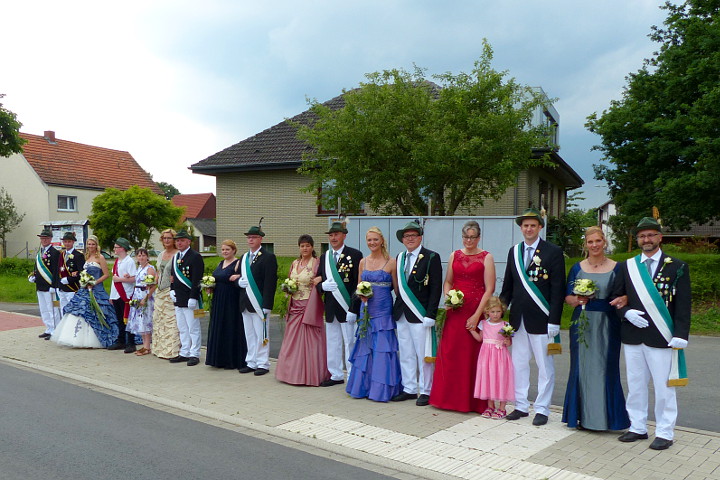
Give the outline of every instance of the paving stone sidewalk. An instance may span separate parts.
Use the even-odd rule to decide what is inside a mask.
[[[384,404],[350,398],[341,386],[327,388],[295,387],[280,383],[271,376],[240,375],[234,370],[220,370],[205,366],[188,367],[184,364],[173,364],[150,355],[139,357],[116,351],[68,349],[37,338],[42,331],[36,317],[0,311],[0,360],[99,387],[141,400],[179,409],[216,420],[253,429],[264,434],[293,441],[402,472],[397,478],[458,478],[492,480],[563,479],[720,479],[720,433],[678,427],[675,444],[669,450],[658,452],[648,449],[649,441],[626,444],[617,441],[617,433],[593,433],[566,428],[560,421],[560,408],[553,408],[548,425],[539,428],[531,425],[531,416],[516,422],[484,419],[475,414],[464,414],[417,406],[412,401]],[[11,329],[3,329],[3,325],[12,325]]]

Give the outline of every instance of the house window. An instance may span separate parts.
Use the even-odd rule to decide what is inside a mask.
[[[58,195],[58,211],[70,211],[74,212],[77,211],[77,196],[70,196]]]

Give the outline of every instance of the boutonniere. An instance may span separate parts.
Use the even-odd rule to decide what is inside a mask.
[[[71,253],[72,254],[68,254],[67,257],[68,260],[72,260],[74,257],[75,256]]]
[[[532,259],[533,263],[538,266],[540,266],[541,262],[541,258],[537,255],[534,255]]]
[[[665,257],[664,261],[663,262],[664,264],[668,264],[672,263],[672,259],[669,257]]]
[[[418,255],[418,261],[422,259],[423,257],[424,259],[424,255],[422,253]]]

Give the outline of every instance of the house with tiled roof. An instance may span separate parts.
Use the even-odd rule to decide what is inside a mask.
[[[296,172],[302,163],[302,155],[312,148],[297,138],[294,124],[310,122],[313,114],[308,110],[287,121],[283,121],[257,134],[214,154],[190,167],[194,173],[216,176],[218,237],[239,240],[251,225],[256,225],[260,217],[264,217],[263,226],[267,235],[263,241],[281,255],[296,255],[298,239],[299,234],[310,233],[318,244],[326,242],[327,237],[324,233],[328,227],[328,219],[338,214],[336,205],[317,205],[318,195],[301,192],[311,184],[311,179]],[[554,165],[530,169],[519,174],[516,186],[510,187],[498,201],[488,200],[485,205],[470,212],[458,212],[459,215],[516,215],[529,206],[544,206],[548,214],[555,216],[565,210],[567,191],[581,186],[583,182],[576,172],[563,160],[556,150],[551,150],[549,158]],[[537,113],[535,121],[557,125],[560,117],[551,104]],[[331,108],[338,109],[345,105],[341,95],[324,103]],[[539,156],[547,150],[539,149],[532,154]]]
[[[147,188],[160,195],[164,194],[149,174],[137,162],[129,152],[88,145],[57,138],[54,131],[45,131],[42,136],[24,133],[19,134],[26,141],[21,152],[0,160],[2,164],[1,186],[11,195],[19,213],[26,214],[21,225],[8,235],[7,256],[24,256],[35,248],[38,242],[37,235],[45,225],[50,227],[54,234],[53,242],[59,244],[63,231],[74,230],[79,239],[78,247],[83,249],[84,239],[90,233],[87,219],[91,212],[92,200],[107,188],[126,189],[134,185]]]
[[[193,234],[197,239],[197,244],[192,245],[197,250],[203,252],[211,250],[211,248],[216,246],[216,196],[212,193],[202,193],[200,194],[179,194],[172,197],[171,201],[174,205],[185,209],[184,213],[180,221],[188,223],[192,228]]]

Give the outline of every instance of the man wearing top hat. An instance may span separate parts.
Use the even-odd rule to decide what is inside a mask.
[[[416,399],[416,406],[428,406],[434,370],[434,363],[426,362],[424,357],[431,356],[433,352],[426,352],[427,338],[434,324],[442,293],[442,266],[439,254],[422,246],[424,229],[416,222],[410,222],[396,232],[397,239],[405,245],[406,251],[399,254],[397,258],[397,272],[398,290],[393,309],[393,317],[397,324],[397,330],[403,389],[401,393],[393,397],[390,401],[401,401]]]
[[[239,303],[239,307],[242,314],[247,347],[246,366],[239,369],[240,374],[254,372],[254,376],[261,376],[269,373],[269,316],[274,304],[274,299],[277,283],[277,260],[275,255],[262,246],[262,242],[265,235],[260,226],[253,226],[245,234],[249,250],[240,259],[241,276],[238,280],[238,284],[241,288]]]
[[[39,307],[42,320],[45,325],[45,332],[38,337],[49,340],[54,330],[56,324],[60,319],[61,314],[58,308],[54,307],[53,300],[56,295],[57,275],[60,254],[52,245],[52,232],[47,227],[37,236],[40,238],[41,246],[36,255],[33,273],[27,278],[31,283],[35,283]]]
[[[170,296],[174,303],[181,344],[179,355],[170,359],[169,363],[179,363],[186,362],[187,366],[196,366],[199,362],[201,343],[201,330],[199,318],[195,317],[194,312],[199,306],[201,295],[201,284],[204,271],[204,262],[202,256],[190,247],[192,236],[183,228],[174,238],[178,251],[172,258],[173,269]]]
[[[75,233],[70,231],[63,234],[62,241],[64,248],[59,257],[58,276],[59,281],[58,290],[58,294],[60,302],[61,313],[80,287],[80,277],[79,273],[83,270],[85,262],[85,256],[74,248],[76,240]]]
[[[687,384],[684,368],[684,349],[688,343],[691,313],[691,295],[689,269],[685,262],[665,254],[660,247],[662,240],[661,225],[652,217],[643,217],[635,229],[637,241],[642,250],[641,254],[620,264],[620,271],[614,282],[611,305],[618,307],[621,319],[621,338],[626,364],[628,391],[626,406],[631,423],[630,429],[618,438],[622,442],[631,442],[647,439],[648,383],[652,378],[655,398],[655,438],[649,448],[662,451],[673,444],[677,410],[675,386],[683,386]],[[627,304],[621,303],[619,297],[627,294]]]
[[[343,222],[333,222],[330,228],[327,232],[330,248],[320,256],[318,274],[322,280],[317,286],[319,293],[324,294],[327,358],[327,366],[332,378],[322,382],[320,386],[327,387],[344,383],[343,366],[349,375],[351,368],[349,359],[355,340],[355,330],[360,301],[354,294],[357,288],[359,263],[363,256],[360,251],[344,244],[348,232]]]
[[[130,311],[130,301],[134,291],[135,277],[137,269],[134,261],[128,254],[131,248],[129,240],[120,237],[115,240],[113,250],[116,257],[112,271],[112,279],[110,296],[109,297],[114,307],[118,321],[118,338],[107,350],[124,350],[124,353],[131,353],[136,351],[135,340],[135,335],[125,329]]]
[[[516,420],[529,415],[528,391],[530,384],[530,360],[533,356],[538,369],[538,393],[534,403],[535,416],[532,423],[537,426],[547,424],[550,404],[554,385],[554,364],[552,356],[548,354],[548,344],[559,334],[561,317],[565,293],[565,268],[563,252],[559,247],[543,240],[538,236],[545,223],[538,209],[529,208],[516,218],[516,223],[520,228],[525,241],[511,248],[508,255],[503,285],[500,297],[510,308],[510,324],[516,331],[513,341],[512,356],[515,379],[515,410],[506,416],[507,420]]]

